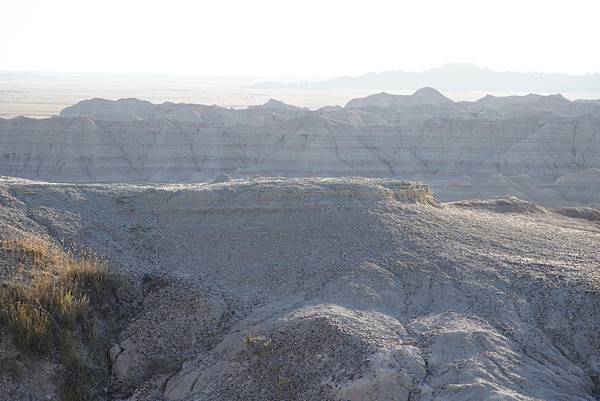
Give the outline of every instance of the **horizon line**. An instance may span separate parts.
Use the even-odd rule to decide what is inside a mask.
[[[95,75],[124,76],[149,77],[167,77],[190,78],[217,79],[239,79],[250,80],[265,79],[272,80],[266,82],[275,82],[275,80],[305,80],[302,82],[317,82],[321,80],[331,80],[341,78],[357,78],[372,74],[380,74],[401,72],[402,73],[425,73],[450,67],[459,66],[470,67],[479,70],[494,73],[512,73],[528,75],[562,75],[572,77],[582,77],[600,75],[600,71],[578,74],[574,74],[566,72],[554,72],[531,70],[495,70],[489,67],[484,67],[472,62],[448,62],[441,65],[419,70],[397,69],[388,69],[376,71],[369,71],[358,74],[341,74],[330,76],[325,75],[321,76],[299,76],[284,74],[278,74],[273,76],[252,74],[248,75],[229,75],[193,73],[187,72],[142,72],[110,71],[79,71],[45,70],[25,69],[21,70],[9,69],[0,69],[0,74],[53,74],[86,76]]]

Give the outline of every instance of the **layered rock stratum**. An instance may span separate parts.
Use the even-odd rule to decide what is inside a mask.
[[[115,400],[358,400],[425,401],[440,400],[597,401],[600,388],[600,228],[597,211],[583,207],[551,209],[510,197],[500,199],[439,203],[426,185],[389,179],[343,178],[290,179],[284,178],[236,179],[224,176],[208,184],[50,184],[10,178],[0,180],[0,233],[4,236],[34,233],[68,247],[77,244],[105,256],[112,268],[126,275],[143,293],[142,309],[123,329],[110,350]],[[27,384],[4,381],[0,399],[21,399],[12,395],[28,389]]]
[[[20,118],[0,121],[0,174],[54,182],[204,182],[222,174],[240,178],[247,176],[360,176],[424,181],[434,188],[439,199],[446,201],[511,195],[549,206],[600,206],[600,101],[571,101],[559,95],[546,96],[536,95],[500,97],[487,96],[475,102],[454,102],[432,88],[424,88],[409,96],[382,93],[351,101],[344,107],[327,107],[317,110],[294,107],[272,100],[263,105],[236,110],[213,106],[165,103],[158,105],[135,99],[108,100],[98,99],[86,100],[63,110],[59,117],[39,120]]]

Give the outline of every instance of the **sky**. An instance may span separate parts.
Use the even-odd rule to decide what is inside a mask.
[[[212,76],[301,77],[323,78],[395,70],[419,71],[455,62],[469,62],[498,71],[553,72],[576,74],[600,72],[599,29],[600,1],[506,0],[499,1],[433,0],[405,1],[304,0],[300,1],[276,0],[161,0],[0,0],[0,71],[50,71],[95,73],[99,72]]]

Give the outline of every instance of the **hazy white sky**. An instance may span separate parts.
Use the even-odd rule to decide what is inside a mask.
[[[383,1],[379,0],[306,0],[298,1],[276,0],[161,0],[0,0],[0,70],[154,73],[232,76],[289,77],[324,77],[390,70],[423,70],[450,62],[471,62],[497,70],[560,72],[576,74],[600,72],[600,0],[541,1],[527,0],[478,1],[456,0]]]

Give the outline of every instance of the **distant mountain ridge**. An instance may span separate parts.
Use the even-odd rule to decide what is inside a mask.
[[[470,63],[449,64],[425,71],[412,72],[408,71],[387,71],[379,73],[369,73],[356,77],[345,76],[323,81],[285,82],[264,82],[258,83],[253,87],[268,89],[284,88],[327,89],[414,90],[423,87],[431,86],[444,91],[458,92],[473,91],[501,92],[576,93],[600,93],[600,73],[581,75],[571,75],[559,73],[516,72],[499,72],[486,68],[482,68]]]

